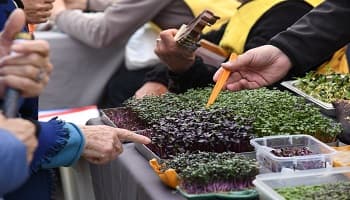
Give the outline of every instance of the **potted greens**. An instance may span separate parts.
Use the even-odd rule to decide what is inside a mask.
[[[163,160],[163,170],[171,168],[177,172],[180,182],[178,188],[183,195],[190,199],[200,198],[201,199],[206,199],[213,198],[220,199],[220,195],[224,199],[253,199],[258,197],[256,191],[252,190],[253,186],[252,182],[258,173],[258,169],[256,161],[243,156],[239,156],[232,152],[221,153],[205,152],[199,152],[192,154],[180,154],[169,160]]]

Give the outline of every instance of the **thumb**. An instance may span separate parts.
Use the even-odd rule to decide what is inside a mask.
[[[1,39],[7,41],[11,42],[15,37],[17,33],[21,32],[25,24],[25,15],[22,9],[17,9],[13,11],[9,17],[4,27],[3,31],[1,35]]]

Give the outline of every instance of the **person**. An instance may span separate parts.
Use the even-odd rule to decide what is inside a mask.
[[[137,135],[130,131],[104,126],[83,126],[79,127],[74,124],[55,119],[53,119],[48,122],[37,122],[37,98],[26,98],[21,106],[19,113],[22,118],[29,119],[36,124],[38,132],[38,141],[39,145],[34,154],[34,158],[30,164],[30,178],[18,189],[4,195],[4,199],[50,199],[53,191],[55,188],[53,180],[53,172],[51,168],[62,166],[68,166],[75,163],[82,156],[92,163],[100,164],[105,163],[113,159],[122,152],[121,140],[128,140],[143,143],[151,142],[148,138]],[[24,13],[20,11],[14,11],[10,18],[10,22],[1,27],[1,30],[11,30],[2,34],[1,33],[0,58],[1,56],[0,67],[1,78],[0,91],[4,91],[5,85],[18,89],[23,97],[28,97],[37,96],[49,80],[49,75],[52,70],[52,66],[49,60],[49,47],[46,41],[26,41],[20,44],[11,45],[16,33],[22,31],[25,23]],[[33,84],[35,82],[35,90],[27,90],[27,84]],[[16,75],[30,77],[24,80],[16,78]],[[10,50],[18,52],[18,55],[8,55]],[[8,1],[8,8],[13,8],[14,2]],[[12,28],[5,28],[8,26]]]
[[[123,62],[118,66],[108,82],[107,81],[98,106],[103,108],[119,106],[124,100],[132,96],[136,90],[141,86],[144,75],[151,69],[149,63],[160,63],[153,51],[155,41],[160,29],[165,29],[178,27],[190,21],[205,9],[208,9],[221,18],[212,26],[204,30],[204,32],[218,29],[220,25],[226,22],[231,15],[231,10],[238,6],[236,0],[186,0],[176,1],[166,0],[162,1],[152,0],[144,0],[140,1],[130,0],[115,1],[112,3],[108,1],[92,0],[88,1],[84,0],[57,0],[53,10],[54,21],[58,29],[72,37],[91,47],[98,48],[119,44],[122,46],[126,45]],[[138,37],[135,37],[140,31],[146,33]],[[85,13],[90,11],[98,13]],[[148,46],[147,50],[141,49]]]
[[[0,157],[2,161],[0,168],[0,198],[5,194],[19,187],[29,176],[29,165],[32,160],[38,144],[36,136],[37,132],[38,132],[36,124],[28,120],[18,118],[8,119],[0,112]],[[27,62],[30,60],[24,60],[24,57],[19,58],[27,66],[9,67],[6,63],[6,58],[3,58],[0,62],[0,95],[2,100],[4,96],[5,86],[20,90],[24,96],[38,96],[48,81],[48,73],[43,75],[41,82],[35,81],[36,67],[32,64],[36,62]],[[30,41],[30,46],[27,44],[18,44],[12,45],[11,42],[18,30],[17,25],[21,26],[21,20],[23,26],[24,20],[24,15],[22,11],[15,11],[9,18],[7,24],[2,32],[0,36],[0,52],[6,52],[10,49],[17,53],[27,54],[33,57],[37,53],[44,53],[39,49],[43,48],[47,48],[47,43],[43,41]],[[15,73],[7,73],[8,70],[15,70]],[[36,58],[34,61],[38,61]]]
[[[56,0],[52,13],[52,17],[60,30],[83,43],[95,48],[99,48],[108,46],[117,40],[121,43],[126,42],[129,38],[136,30],[149,21],[153,22],[156,26],[163,30],[169,28],[180,27],[182,24],[187,23],[200,13],[207,8],[221,17],[218,23],[213,25],[212,29],[218,29],[218,25],[226,21],[230,15],[231,10],[237,5],[234,1],[229,2],[222,0],[204,0],[200,1],[190,0],[177,1],[167,0],[160,1],[156,0],[144,0],[140,1],[132,0],[104,1],[96,0],[76,0],[70,1]],[[83,10],[101,11],[93,14],[80,12]],[[67,9],[72,7],[76,9]],[[78,5],[82,6],[79,9]]]
[[[7,119],[0,113],[0,157],[2,161],[0,168],[0,198],[5,194],[19,187],[28,178],[29,174],[28,165],[31,161],[33,157],[33,155],[38,143],[35,135],[36,131],[36,126],[31,122],[27,120],[17,118],[15,119]]]
[[[284,30],[312,9],[314,5],[316,5],[321,1],[277,1],[273,0],[265,1],[256,0],[252,1],[246,1],[236,9],[228,24],[222,27],[219,31],[210,33],[202,37],[217,44],[218,44],[229,53],[233,52],[240,54],[252,48],[264,45],[276,34]],[[192,52],[182,48],[175,43],[173,38],[177,31],[176,29],[170,29],[161,32],[155,51],[166,66],[163,64],[157,67],[164,72],[160,75],[156,74],[153,79],[151,76],[147,81],[151,81],[161,79],[157,76],[169,75],[169,89],[171,92],[180,93],[185,91],[190,88],[199,87],[203,87],[213,83],[212,77],[217,70],[217,66],[206,65],[201,58],[197,56]],[[170,72],[167,73],[167,67]]]
[[[327,0],[314,9],[285,31],[281,32],[270,40],[268,45],[263,46],[249,50],[243,54],[238,56],[237,60],[221,65],[232,72],[227,83],[227,89],[234,91],[245,89],[253,89],[270,85],[280,80],[290,73],[293,76],[297,76],[310,70],[312,66],[320,64],[338,49],[346,44],[350,41],[350,29],[346,21],[350,16],[350,2],[346,0],[331,1]],[[220,70],[214,75],[214,80],[217,80]]]

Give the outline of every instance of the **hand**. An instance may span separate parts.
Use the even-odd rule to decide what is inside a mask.
[[[22,30],[25,22],[25,17],[23,11],[17,8],[11,15],[8,20],[3,31],[0,36],[0,97],[4,96],[4,91],[7,86],[13,88],[20,90],[22,95],[25,97],[31,97],[38,96],[47,84],[49,80],[49,75],[51,74],[53,67],[49,60],[49,46],[47,42],[42,40],[24,41],[22,43],[12,44],[16,34]],[[8,55],[10,50],[16,52],[16,55]]]
[[[231,71],[232,73],[226,83],[226,88],[229,90],[236,91],[244,89],[254,89],[270,85],[282,79],[288,72],[291,68],[291,63],[289,59],[282,51],[275,47],[271,45],[265,45],[260,47],[252,49],[241,55],[234,61],[230,61],[222,64],[222,68],[223,67]],[[214,81],[217,81],[218,77],[222,70],[221,68],[214,74]]]
[[[55,0],[55,2],[53,4],[53,8],[52,12],[51,19],[54,21],[57,16],[57,15],[66,10],[67,10],[67,8],[64,0]]]
[[[86,142],[83,154],[83,157],[90,162],[97,164],[103,164],[115,159],[118,155],[122,153],[123,149],[122,146],[121,141],[126,140],[139,143],[146,144],[151,143],[150,139],[144,136],[136,134],[130,131],[124,129],[109,127],[111,126],[99,125],[94,126],[82,126],[80,127],[85,137]]]
[[[0,126],[1,128],[6,130],[13,134],[18,140],[25,144],[27,152],[27,159],[28,163],[30,163],[33,157],[33,155],[35,151],[38,144],[38,142],[35,135],[36,131],[36,129],[35,125],[31,122],[27,120],[16,118],[6,119],[1,113],[0,116]]]
[[[87,8],[87,0],[66,0],[64,1],[67,8],[70,9],[75,9],[86,10]]]
[[[162,31],[159,36],[160,36],[160,39],[157,39],[157,42],[156,47],[154,51],[157,56],[166,64],[168,65],[169,70],[170,70],[176,73],[181,73],[187,71],[194,63],[195,59],[195,55],[193,52],[179,46],[174,39],[174,37],[176,34],[177,30],[175,29],[167,29],[169,30]]]
[[[146,82],[143,86],[136,91],[135,96],[136,99],[140,99],[146,96],[159,96],[168,92],[168,90],[166,86],[161,83],[155,82]]]
[[[22,0],[22,1],[24,5],[24,10],[26,17],[28,23],[33,24],[37,24],[45,22],[48,20],[51,14],[51,11],[53,7],[53,2],[56,0]]]

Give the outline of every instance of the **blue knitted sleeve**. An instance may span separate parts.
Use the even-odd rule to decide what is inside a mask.
[[[84,137],[82,133],[78,127],[71,123],[67,123],[62,121],[55,118],[47,122],[40,122],[41,130],[39,136],[39,143],[38,148],[35,153],[33,161],[31,165],[32,172],[34,172],[40,169],[51,168],[63,166],[67,166],[71,165],[79,159],[84,147],[85,143]]]

